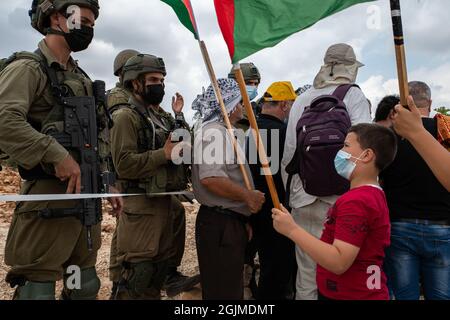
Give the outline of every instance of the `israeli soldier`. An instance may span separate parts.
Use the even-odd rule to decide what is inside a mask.
[[[184,206],[175,206],[173,211],[174,225],[174,241],[173,256],[169,262],[168,275],[163,288],[168,296],[174,296],[184,291],[188,291],[200,281],[199,276],[192,277],[188,277],[184,275],[177,270],[181,263],[185,247],[185,238],[186,222]],[[114,88],[109,91],[108,96],[108,108],[111,113],[122,107],[129,105],[129,100],[131,96],[131,92],[125,88],[123,81],[123,67],[128,60],[139,53],[137,50],[128,49],[120,52],[116,57],[113,65],[114,75],[119,77],[119,81]],[[111,299],[113,299],[118,288],[119,281],[121,277],[121,265],[117,260],[117,231],[115,230],[111,243],[110,262],[109,272],[110,278],[113,284]]]
[[[179,200],[173,195],[160,195],[160,193],[181,191],[187,187],[187,173],[184,165],[174,165],[173,160],[177,153],[172,151],[178,146],[171,138],[171,133],[179,123],[181,127],[188,129],[182,111],[184,104],[183,97],[178,93],[172,99],[172,108],[175,114],[175,118],[163,110],[160,105],[165,94],[164,82],[167,70],[162,59],[152,55],[140,54],[128,60],[123,69],[124,87],[133,93],[128,104],[113,113],[114,126],[111,132],[112,157],[118,177],[118,184],[122,192],[142,194],[138,196],[129,197],[124,200],[124,214],[119,217],[117,229],[117,244],[118,260],[122,266],[122,277],[115,298],[120,299],[160,299],[160,291],[166,279],[170,259],[174,256],[173,247],[173,213],[182,206]]]
[[[241,63],[240,65],[244,78],[248,94],[250,101],[254,100],[258,95],[258,88],[261,82],[261,77],[260,73],[258,69],[254,64],[250,62],[251,63]],[[244,108],[243,113],[243,118],[236,125],[237,128],[247,131],[250,127],[250,125],[246,111]],[[252,102],[252,107],[256,117],[261,111],[261,109],[256,102]],[[233,68],[228,75],[228,78],[236,80]]]
[[[110,113],[113,114],[119,107],[129,105],[129,100],[131,96],[131,92],[124,88],[123,81],[123,67],[128,60],[139,53],[138,51],[131,49],[127,49],[120,52],[116,57],[113,64],[113,72],[115,76],[119,78],[119,80],[114,88],[110,89],[107,95],[107,106]],[[115,229],[112,238],[110,252],[110,256],[109,277],[113,284],[111,298],[113,298],[118,286],[119,281],[121,277],[121,264],[117,262],[117,233]]]
[[[35,53],[21,53],[14,56],[0,74],[0,148],[18,164],[23,181],[21,195],[76,193],[88,190],[100,192],[86,182],[86,177],[92,177],[92,181],[101,184],[91,172],[106,171],[105,167],[99,170],[96,158],[100,160],[102,167],[106,165],[105,144],[107,140],[104,131],[98,132],[94,123],[98,122],[99,130],[104,127],[106,119],[95,113],[97,109],[92,99],[96,87],[70,56],[71,52],[82,51],[88,47],[93,37],[93,28],[99,13],[98,0],[34,0],[30,12],[32,26],[45,36]],[[29,299],[55,299],[55,281],[71,276],[67,272],[74,272],[80,283],[64,281],[63,299],[95,299],[101,285],[95,269],[97,252],[101,244],[101,200],[92,201],[86,200],[21,202],[17,204],[9,231],[5,249],[5,263],[11,267],[5,280],[13,287],[17,287],[14,298],[22,300]],[[85,132],[84,145],[81,149],[74,141],[57,138],[69,135],[69,123],[75,127],[70,134]],[[82,117],[80,109],[94,112],[94,120]],[[121,211],[121,199],[110,200],[117,213]],[[74,125],[74,116],[81,116],[79,125]],[[81,156],[83,151],[90,155],[90,159]],[[76,105],[77,101],[85,101],[86,105]],[[81,22],[76,26],[71,26],[73,21]],[[82,225],[90,220],[88,228]],[[62,107],[65,103],[73,108]]]
[[[120,106],[127,105],[131,94],[128,90],[124,88],[123,81],[123,68],[125,64],[128,60],[134,56],[139,54],[139,52],[135,50],[131,49],[127,49],[120,52],[116,57],[114,61],[113,66],[114,75],[119,78],[119,81],[117,82],[115,87],[110,90],[107,95],[107,105],[109,110],[111,114]]]

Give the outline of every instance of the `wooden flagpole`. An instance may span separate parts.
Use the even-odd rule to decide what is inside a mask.
[[[236,157],[238,163],[247,189],[252,190],[253,189],[250,182],[247,171],[244,166],[245,162],[245,159],[242,159],[242,154],[240,151],[236,137],[234,135],[234,131],[229,119],[228,115],[218,83],[212,64],[210,58],[207,48],[204,42],[198,39],[202,54],[212,85],[214,89],[215,94],[220,106],[231,142],[232,142]]]
[[[278,193],[277,193],[267,157],[265,149],[261,139],[260,133],[247,91],[244,77],[239,62],[234,65],[234,73],[237,81],[239,85],[244,105],[251,128],[256,144],[260,161],[266,180],[269,190],[271,198],[275,208],[281,209]]]
[[[390,0],[390,3],[392,19],[394,37],[396,57],[397,69],[399,85],[400,98],[400,102],[405,108],[408,105],[407,100],[409,93],[408,78],[407,74],[406,59],[404,43],[404,39],[401,13],[400,0]]]
[[[242,157],[236,137],[235,137],[233,128],[229,119],[228,115],[218,83],[217,78],[214,71],[208,51],[204,41],[201,40],[199,31],[196,20],[194,10],[189,0],[189,4],[192,14],[192,21],[195,31],[195,37],[198,41],[204,62],[212,85],[216,96],[216,98],[219,103],[224,120],[230,140],[232,143],[234,151],[236,155],[237,162],[239,165],[244,181],[245,185],[248,190],[252,190],[253,189],[249,178],[248,173],[244,166],[245,161]]]

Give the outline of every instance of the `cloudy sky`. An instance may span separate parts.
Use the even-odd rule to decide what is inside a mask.
[[[297,87],[311,83],[321,66],[326,49],[333,43],[346,42],[354,47],[358,57],[366,66],[359,71],[358,82],[367,96],[375,106],[384,95],[398,92],[393,40],[388,0],[380,0],[372,3],[357,5],[324,20],[306,30],[291,36],[276,47],[263,50],[245,60],[255,62],[263,77],[259,95],[274,81],[289,80]],[[209,81],[197,43],[189,31],[183,27],[170,7],[158,0],[100,0],[101,14],[96,24],[95,39],[88,50],[74,55],[81,65],[93,78],[105,80],[109,88],[117,82],[112,73],[112,65],[116,54],[123,49],[130,48],[163,57],[168,71],[166,93],[164,108],[170,111],[170,96],[178,91],[184,95],[186,103],[185,112],[190,119],[193,114],[190,105],[194,98]],[[403,0],[402,5],[409,79],[426,81],[432,88],[434,107],[445,106],[450,107],[450,29],[447,24],[450,19],[450,0]],[[32,0],[0,0],[0,57],[6,57],[15,51],[35,49],[41,35],[30,27],[27,12]],[[226,76],[231,67],[228,51],[219,30],[212,0],[192,0],[202,38],[207,44],[218,77]]]

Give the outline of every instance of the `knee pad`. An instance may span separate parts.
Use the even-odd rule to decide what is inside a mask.
[[[20,286],[16,289],[13,300],[55,300],[55,282],[35,282],[27,281],[24,286]]]
[[[96,273],[95,267],[90,268],[81,271],[81,289],[67,289],[65,286],[62,296],[63,300],[95,300],[100,289],[100,280]]]
[[[155,263],[147,261],[145,262],[130,264],[125,273],[126,275],[125,279],[127,288],[131,296],[137,297],[154,296],[157,298],[164,282],[167,272],[167,262],[161,263]]]
[[[154,274],[155,270],[153,262],[140,262],[142,263],[130,264],[129,277],[127,277],[127,287],[131,290],[133,294],[139,295],[144,293],[147,289],[151,287],[152,281]]]

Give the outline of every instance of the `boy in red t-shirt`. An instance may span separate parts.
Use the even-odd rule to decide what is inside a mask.
[[[316,238],[297,225],[287,210],[273,209],[274,226],[277,231],[288,237],[293,241],[318,264],[316,277],[319,294],[319,299],[344,300],[370,299],[381,300],[389,299],[385,275],[382,269],[385,248],[390,245],[390,228],[389,213],[384,193],[378,183],[378,174],[392,162],[396,154],[397,144],[395,134],[391,130],[375,124],[360,124],[350,128],[343,147],[337,154],[334,162],[337,172],[351,182],[351,189],[339,198],[329,212],[324,231],[320,240]]]

